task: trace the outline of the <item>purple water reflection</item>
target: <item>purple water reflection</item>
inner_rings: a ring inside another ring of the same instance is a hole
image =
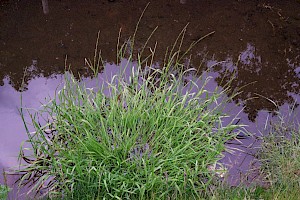
[[[18,156],[21,144],[27,139],[26,132],[21,118],[19,113],[19,109],[21,104],[21,93],[16,91],[12,86],[8,84],[8,80],[4,80],[5,83],[4,86],[0,87],[0,125],[1,129],[0,152],[0,169],[2,173],[3,169],[8,170],[12,167],[16,167],[18,164]],[[23,93],[23,101],[24,107],[38,109],[43,101],[44,103],[46,97],[52,96],[59,85],[62,81],[62,76],[59,76],[55,79],[47,79],[42,77],[31,80],[28,86],[28,90]],[[20,199],[25,198],[22,191],[18,194],[15,186],[14,189],[10,194],[10,198],[13,199],[17,198]],[[7,183],[11,188],[17,177],[15,176],[7,175]],[[0,177],[0,183],[4,185],[4,181],[2,175]],[[26,120],[29,121],[29,117],[26,113]]]

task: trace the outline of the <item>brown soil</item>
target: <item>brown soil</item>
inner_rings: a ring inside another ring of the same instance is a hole
[[[141,21],[136,38],[137,47],[144,44],[151,32],[158,26],[156,33],[152,37],[148,47],[153,47],[154,43],[158,41],[158,47],[156,51],[156,60],[162,60],[167,47],[172,45],[182,29],[189,23],[185,37],[185,41],[182,51],[192,42],[213,31],[214,34],[200,42],[191,52],[192,56],[192,66],[201,69],[209,67],[209,60],[221,61],[227,60],[226,66],[218,65],[213,68],[219,75],[215,78],[221,86],[221,79],[228,81],[233,72],[228,73],[225,69],[236,69],[236,74],[232,84],[233,88],[243,87],[243,93],[234,99],[245,106],[250,119],[254,120],[258,111],[264,109],[273,110],[275,106],[261,95],[272,100],[279,105],[286,103],[291,103],[297,98],[290,95],[300,93],[299,77],[300,57],[300,2],[295,0],[279,1],[256,0],[252,1],[240,0],[200,0],[187,0],[187,4],[180,4],[179,0],[151,1]],[[92,58],[98,31],[100,31],[100,46],[103,58],[110,62],[116,62],[116,48],[119,29],[122,29],[122,42],[132,35],[139,18],[149,0],[117,0],[112,2],[105,0],[91,0],[87,1],[75,0],[55,0],[49,1],[50,12],[47,16],[43,14],[40,0],[21,0],[17,1],[1,0],[0,8],[0,86],[6,76],[12,85],[19,91],[25,67],[31,66],[33,59],[38,61],[37,67],[27,72],[26,81],[40,75],[47,76],[63,72],[65,68],[64,62],[67,54],[67,62],[71,64],[71,68],[74,72],[83,74],[87,73],[87,67],[84,63],[84,58]],[[206,55],[204,64],[199,67],[205,53]],[[239,55],[243,55],[238,65],[233,64],[239,60]],[[247,55],[247,47],[251,48]],[[258,96],[258,99],[250,99]]]

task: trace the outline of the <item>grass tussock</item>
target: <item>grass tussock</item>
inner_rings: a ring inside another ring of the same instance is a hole
[[[241,199],[250,200],[254,199],[275,200],[299,200],[300,182],[300,128],[297,116],[292,111],[285,115],[282,113],[277,113],[277,116],[266,122],[266,128],[262,133],[261,144],[256,156],[261,165],[259,169],[261,176],[260,185],[243,186],[231,187],[222,184],[218,186],[211,199],[230,199],[237,200]]]
[[[289,112],[287,115],[279,114],[275,120],[270,121],[269,129],[267,133],[263,138],[260,151],[258,153],[258,158],[262,165],[260,169],[263,175],[264,173],[264,180],[269,186],[267,194],[269,198],[276,199],[299,199],[300,183],[300,128],[299,123],[297,118],[294,114],[298,113]]]
[[[8,193],[10,190],[10,188],[5,185],[1,185],[0,183],[0,200],[6,200],[8,197]]]
[[[20,186],[28,184],[31,188],[30,192],[38,194],[42,193],[51,198],[80,199],[197,199],[206,197],[210,192],[217,170],[211,170],[208,166],[214,166],[225,150],[225,142],[234,137],[231,132],[239,126],[231,124],[223,124],[223,120],[227,117],[223,112],[223,108],[227,100],[218,90],[210,91],[205,90],[208,79],[202,78],[203,85],[196,85],[193,80],[186,81],[183,77],[188,71],[182,70],[182,59],[179,55],[184,33],[179,37],[168,53],[161,69],[152,68],[154,49],[151,55],[143,58],[139,53],[136,67],[131,66],[133,55],[129,53],[127,66],[120,66],[120,73],[113,76],[110,82],[96,84],[93,88],[87,88],[84,83],[77,81],[72,74],[66,75],[64,86],[50,101],[42,105],[42,109],[36,112],[28,112],[31,117],[31,124],[34,129],[33,133],[29,131],[29,123],[24,121],[24,108],[20,109],[32,148],[28,151],[32,154],[24,153],[27,149],[22,148],[20,157],[27,162],[21,171],[23,175],[19,181]],[[128,49],[134,45],[125,44],[119,47],[118,55],[120,60],[128,53]],[[100,60],[95,53],[94,63],[89,63],[97,78]],[[123,74],[123,67],[131,69],[131,75]],[[146,74],[144,69],[146,65],[149,69]],[[176,44],[179,50],[174,51]],[[104,95],[108,90],[110,95]]]

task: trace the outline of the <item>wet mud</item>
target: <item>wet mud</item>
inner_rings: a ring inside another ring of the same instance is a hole
[[[231,77],[230,73],[225,74],[226,69],[231,68],[235,70],[236,76],[232,84],[234,88],[243,87],[243,93],[234,99],[244,105],[251,121],[255,119],[258,111],[264,109],[271,110],[276,108],[267,98],[271,99],[280,106],[286,103],[292,103],[299,92],[300,32],[300,6],[298,1],[219,1],[206,1],[190,0],[183,4],[176,0],[167,0],[163,1],[151,1],[140,23],[135,40],[137,48],[143,45],[153,30],[158,27],[147,47],[153,47],[157,40],[156,60],[164,60],[165,50],[173,44],[176,38],[185,25],[189,24],[182,49],[183,53],[190,43],[213,31],[214,34],[200,42],[191,52],[192,60],[191,66],[197,68],[200,72],[210,66],[209,61],[225,61],[226,65],[222,64],[214,66],[213,70],[219,74],[217,80]],[[148,1],[119,0],[115,1],[66,1],[62,0],[49,2],[49,14],[45,15],[40,1],[7,1],[0,2],[0,85],[4,84],[3,79],[7,76],[16,90],[20,90],[21,81],[26,67],[28,72],[25,81],[27,82],[34,77],[39,76],[47,77],[56,74],[62,73],[65,69],[65,58],[75,73],[88,74],[88,70],[83,58],[92,58],[98,31],[100,31],[100,37],[99,48],[101,48],[103,58],[109,62],[116,62],[116,53],[117,39],[121,28],[121,41],[125,41],[128,37],[132,36],[139,18]]]
[[[163,1],[151,1],[140,22],[135,39],[136,52],[143,46],[154,29],[158,27],[146,47],[146,52],[152,50],[157,41],[156,55],[155,60],[160,62],[164,60],[166,49],[170,48],[184,27],[188,24],[181,52],[184,53],[190,43],[196,41],[205,35],[214,32],[210,36],[203,39],[195,46],[187,57],[187,67],[197,68],[199,76],[205,69],[211,69],[216,85],[223,86],[234,76],[231,86],[233,90],[241,89],[242,93],[236,96],[234,100],[227,108],[233,109],[237,112],[244,108],[241,114],[241,123],[249,125],[249,132],[257,133],[258,128],[262,128],[270,111],[278,110],[281,106],[283,110],[292,105],[299,105],[300,83],[300,2],[295,0],[280,1],[212,0],[208,1],[188,0],[183,4],[178,0],[165,0]],[[44,15],[41,0],[0,0],[0,125],[1,129],[0,152],[0,169],[15,165],[18,148],[26,138],[18,111],[20,91],[25,91],[24,95],[29,107],[39,108],[39,102],[49,95],[53,94],[57,86],[61,82],[60,75],[66,70],[66,66],[76,74],[89,77],[92,73],[84,62],[85,58],[93,58],[98,31],[100,31],[99,46],[103,58],[106,62],[117,64],[116,48],[120,29],[121,33],[120,42],[126,41],[133,33],[143,10],[149,1],[143,0],[117,0],[113,1],[99,0],[79,1],[55,0],[49,1],[49,13]],[[236,167],[232,169],[232,173],[237,175],[246,170],[251,161],[251,151],[246,156],[242,153],[224,158],[224,163],[233,163]],[[254,138],[243,143],[244,147],[249,146],[257,142]],[[20,87],[23,81],[25,87]]]

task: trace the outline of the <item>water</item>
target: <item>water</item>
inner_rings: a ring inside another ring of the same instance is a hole
[[[300,85],[300,4],[296,1],[273,1],[269,3],[260,3],[252,1],[230,1],[222,2],[213,0],[206,2],[194,0],[189,0],[183,5],[178,1],[151,2],[140,24],[136,38],[136,49],[142,47],[153,29],[158,25],[158,29],[147,46],[146,53],[158,41],[155,60],[159,61],[163,60],[166,48],[174,43],[176,38],[185,25],[189,23],[182,49],[182,54],[189,44],[206,34],[215,31],[210,37],[206,38],[194,47],[191,53],[192,62],[186,62],[190,66],[198,69],[200,74],[204,69],[211,68],[214,80],[212,88],[217,85],[223,86],[235,72],[235,78],[232,83],[233,89],[242,88],[243,92],[235,98],[233,102],[228,105],[228,109],[236,113],[243,109],[240,115],[241,119],[239,123],[247,124],[250,132],[259,134],[258,130],[262,130],[270,112],[277,109],[273,102],[285,112],[289,106],[299,103]],[[38,108],[45,98],[52,95],[62,80],[61,74],[65,71],[65,59],[67,65],[71,64],[71,69],[75,74],[79,73],[87,77],[91,74],[84,62],[84,58],[92,58],[98,31],[100,30],[99,48],[101,48],[103,58],[109,63],[116,63],[116,50],[119,28],[122,28],[121,41],[125,41],[134,32],[135,26],[142,11],[148,2],[143,0],[137,2],[119,0],[112,2],[103,0],[79,1],[49,1],[49,13],[44,16],[41,1],[0,1],[0,125],[1,129],[0,152],[0,169],[16,166],[19,147],[26,137],[21,119],[19,115],[21,83],[24,79],[25,86],[23,96],[25,107]],[[225,163],[236,166],[231,169],[231,183],[239,183],[237,177],[241,172],[245,172],[252,159],[252,151],[246,153],[238,152],[233,156],[229,154],[223,159]],[[254,137],[243,141],[243,145],[259,144]],[[13,179],[9,179],[9,184],[13,183]],[[0,183],[4,183],[1,175]]]

